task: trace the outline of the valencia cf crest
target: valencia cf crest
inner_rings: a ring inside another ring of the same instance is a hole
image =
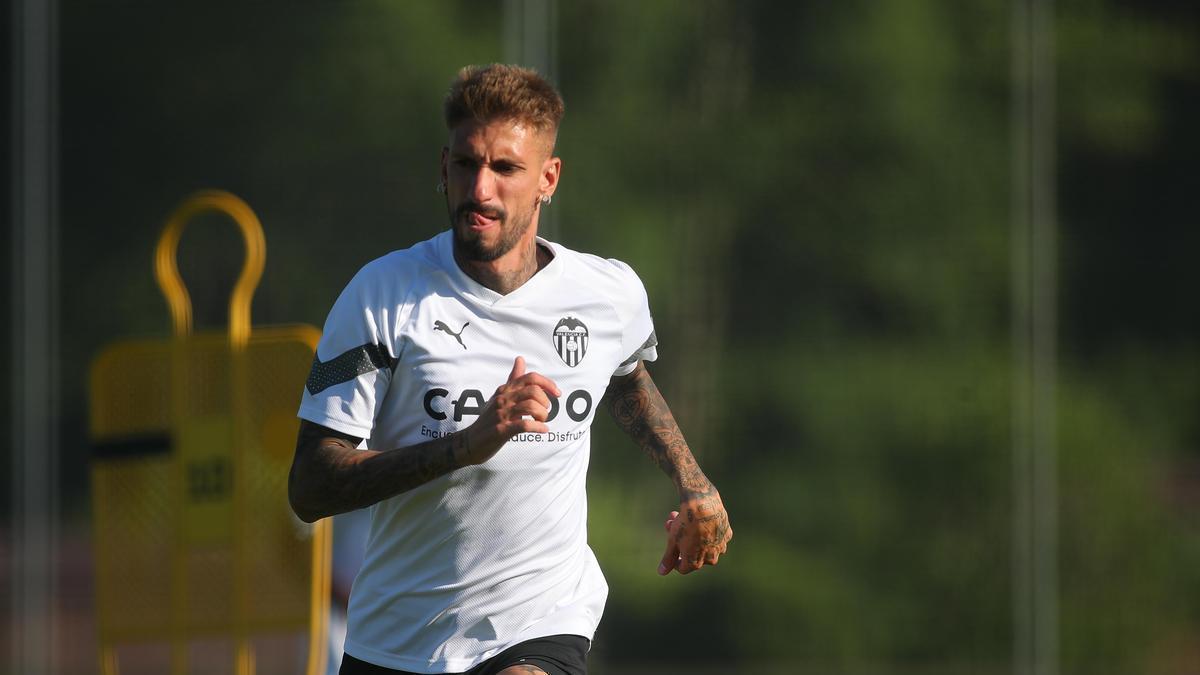
[[[555,347],[560,357],[569,367],[576,367],[584,357],[587,349],[588,341],[588,328],[578,319],[569,316],[560,319],[553,332],[552,336]]]

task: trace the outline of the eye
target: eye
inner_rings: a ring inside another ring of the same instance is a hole
[[[458,168],[466,169],[470,169],[476,166],[476,162],[472,159],[465,157],[457,157],[452,160],[452,165]]]
[[[493,170],[502,175],[511,175],[517,172],[520,168],[515,164],[504,162],[498,162],[493,164]]]

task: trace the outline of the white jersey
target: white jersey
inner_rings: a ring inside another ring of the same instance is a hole
[[[612,375],[631,373],[637,361],[657,358],[646,293],[636,274],[626,264],[576,252],[540,239],[555,257],[520,288],[503,296],[471,280],[453,260],[451,232],[447,232],[369,263],[351,281],[330,312],[298,414],[305,419],[367,440],[364,447],[386,450],[414,445],[472,425],[497,387],[505,382],[517,355],[525,357],[527,368],[551,378],[563,393],[552,407],[548,434],[520,434],[483,465],[463,468],[373,506],[365,560],[351,593],[346,652],[359,659],[390,668],[418,672],[464,671],[519,641],[556,634],[577,634],[592,639],[606,600],[608,588],[586,539],[585,477],[589,459],[590,424]]]

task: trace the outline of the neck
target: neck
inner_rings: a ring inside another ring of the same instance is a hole
[[[496,260],[484,262],[465,259],[457,248],[454,249],[454,259],[465,274],[482,285],[502,295],[507,295],[527,282],[552,259],[549,252],[537,244],[536,239],[530,238],[528,243],[522,242],[507,253]]]

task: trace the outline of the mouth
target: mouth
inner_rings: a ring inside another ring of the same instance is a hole
[[[487,229],[493,226],[499,222],[498,218],[481,213],[477,211],[471,211],[466,214],[466,222],[469,228],[474,231],[479,231]]]
[[[503,222],[506,215],[502,209],[488,208],[476,203],[468,201],[460,205],[456,210],[457,221],[461,223],[466,230],[476,232],[487,230]]]

